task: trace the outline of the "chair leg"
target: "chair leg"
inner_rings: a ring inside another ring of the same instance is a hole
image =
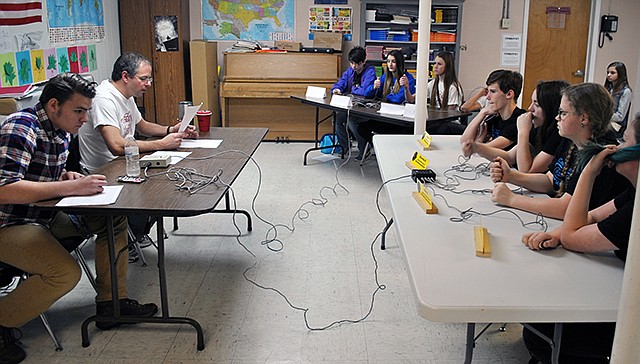
[[[142,263],[142,266],[146,268],[147,264],[145,257],[135,236],[131,230],[132,229],[128,229],[128,236],[130,240],[134,242],[134,248],[138,254],[140,259]]]
[[[62,351],[63,349],[57,337],[53,331],[50,325],[47,315],[44,312],[40,314],[40,318],[45,328],[52,340],[56,351]]]
[[[371,146],[371,145],[368,141],[365,146],[364,153],[360,162],[360,166],[362,166],[365,161],[365,160],[367,157],[367,153],[368,153]]]
[[[39,315],[42,322],[47,332],[51,338],[53,342],[56,351],[62,351],[63,349],[62,344],[61,346],[60,342],[55,334],[51,328],[48,318],[45,312],[44,312]],[[29,275],[27,273],[23,273],[19,278],[19,282],[18,284],[27,279]]]
[[[93,273],[88,265],[80,247],[79,247],[74,250],[76,257],[80,265],[95,291],[97,292],[97,286],[94,274]]]

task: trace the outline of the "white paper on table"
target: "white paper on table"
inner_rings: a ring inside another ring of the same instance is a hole
[[[380,109],[378,112],[382,114],[395,115],[397,115],[402,116],[404,112],[404,106],[402,105],[393,104],[389,103],[381,103],[380,105]]]
[[[189,124],[196,114],[197,112],[203,104],[202,102],[198,105],[190,106],[186,106],[184,114],[180,124],[179,131],[180,132],[184,132]]]
[[[169,164],[169,165],[173,165],[177,163],[183,159],[191,154],[191,152],[168,151],[167,151],[157,151],[153,153],[152,152],[151,156],[164,156],[168,155],[172,157],[171,158]]]
[[[218,148],[222,141],[223,140],[209,139],[183,139],[182,143],[180,147],[183,148],[197,148],[214,149]]]
[[[112,186],[104,186],[104,191],[101,193],[89,196],[76,196],[68,197],[64,198],[57,203],[56,206],[75,206],[98,205],[107,205],[115,203],[124,185],[114,185]]]

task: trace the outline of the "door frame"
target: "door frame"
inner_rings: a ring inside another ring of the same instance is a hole
[[[597,70],[595,69],[597,50],[598,39],[600,22],[599,23],[602,5],[602,0],[591,0],[591,7],[589,23],[588,41],[587,43],[585,73],[585,82],[593,82],[596,78]],[[528,26],[530,3],[533,0],[524,0],[524,8],[522,46],[521,52],[522,54],[522,61],[520,65],[520,73],[524,76],[526,61],[526,54],[528,35]],[[523,98],[519,97],[518,103],[521,104]]]

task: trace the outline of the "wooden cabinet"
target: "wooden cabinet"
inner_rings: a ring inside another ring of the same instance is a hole
[[[408,70],[414,72],[417,64],[416,54],[418,37],[430,36],[430,64],[434,63],[435,54],[444,50],[453,52],[455,57],[456,72],[458,68],[459,48],[462,11],[462,0],[432,1],[431,22],[431,33],[426,35],[418,33],[418,19],[419,1],[406,0],[406,1],[391,2],[387,0],[361,0],[361,45],[367,49],[367,57],[368,63],[378,66],[382,65],[384,57],[390,49],[403,49],[405,54],[412,52],[412,56],[404,61]]]
[[[188,66],[189,62],[189,0],[119,0],[121,52],[132,51],[137,52],[145,56],[151,61],[153,69],[153,84],[142,98],[135,100],[144,113],[145,120],[165,125],[173,125],[178,115],[178,101],[191,100],[190,70]],[[162,52],[155,49],[155,30],[154,25],[156,16],[177,16],[178,24],[176,31],[178,33],[179,51]]]
[[[290,98],[291,95],[304,95],[309,85],[327,88],[327,93],[340,76],[341,55],[337,54],[290,53],[224,53],[224,77],[220,89],[223,126],[234,127],[263,127],[270,128],[266,140],[311,141],[315,139],[315,109]],[[320,134],[332,132],[330,120],[321,125]],[[321,110],[320,117],[325,117],[331,113],[326,110]]]

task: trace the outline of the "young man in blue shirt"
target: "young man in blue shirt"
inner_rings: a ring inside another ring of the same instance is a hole
[[[373,66],[366,64],[366,52],[361,46],[355,46],[349,53],[348,58],[351,66],[344,72],[342,76],[334,85],[331,90],[332,94],[344,95],[345,94],[351,94],[365,98],[374,98],[375,90],[371,87],[376,79],[376,74]],[[357,128],[358,124],[367,120],[366,118],[362,118],[350,116],[348,121],[346,112],[337,112],[335,119],[335,129],[339,144],[345,154],[349,151],[349,142],[347,128],[347,124],[353,135],[357,135]]]

